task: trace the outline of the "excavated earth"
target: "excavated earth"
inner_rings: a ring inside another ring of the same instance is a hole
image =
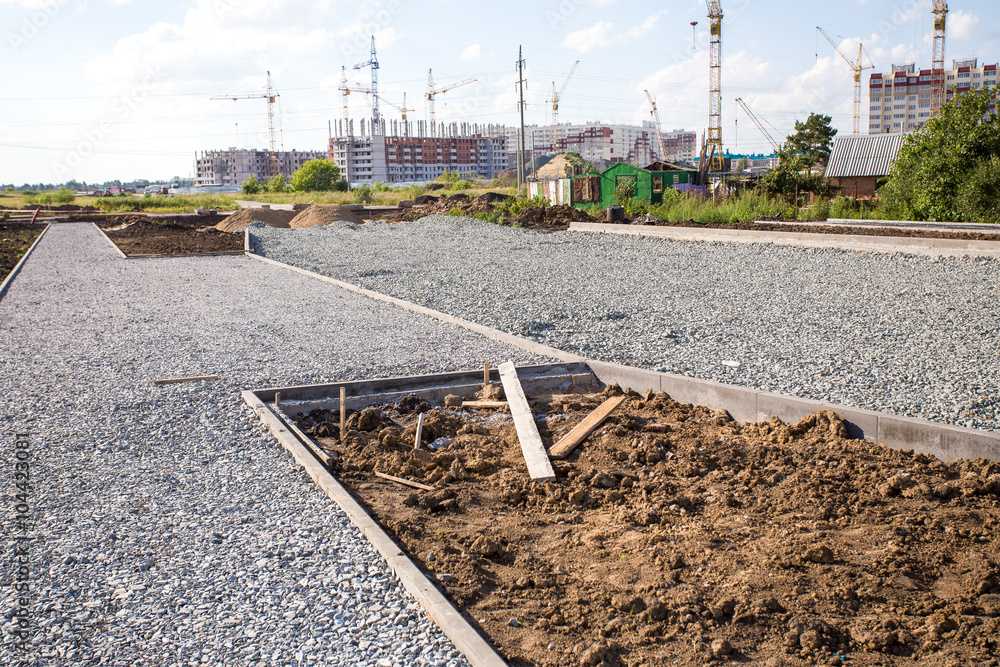
[[[44,225],[38,225],[11,223],[0,223],[0,284],[6,278],[44,229]]]
[[[110,239],[128,256],[203,254],[230,252],[242,252],[244,248],[244,235],[224,232],[213,227],[220,222],[217,216],[182,215],[170,216],[147,216],[136,214],[110,215],[99,226]]]
[[[777,421],[740,425],[723,412],[677,403],[664,393],[630,394],[624,405],[565,460],[555,463],[557,482],[533,483],[528,477],[511,417],[500,409],[462,409],[454,396],[445,402],[454,407],[430,406],[415,397],[351,414],[341,443],[338,414],[316,410],[298,421],[335,460],[339,477],[514,666],[689,666],[727,663],[774,665],[996,665],[1000,632],[1000,464],[984,460],[950,462],[846,438],[845,425],[830,411],[790,425]],[[534,395],[531,405],[544,442],[554,443],[619,388],[613,385],[602,392]],[[433,486],[434,491],[422,491],[373,476],[375,471]],[[413,450],[418,413],[425,413],[421,450]],[[491,385],[480,396],[495,400],[501,389]]]

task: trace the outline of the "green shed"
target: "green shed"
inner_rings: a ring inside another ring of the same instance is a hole
[[[582,175],[573,179],[573,206],[585,210],[608,207],[615,204],[615,190],[618,185],[625,182],[632,182],[635,187],[635,198],[644,200],[653,204],[663,203],[663,191],[667,188],[683,189],[695,182],[696,172],[680,169],[662,169],[672,166],[664,163],[656,163],[650,166],[657,170],[644,169],[624,162],[620,162],[613,165],[599,175]]]

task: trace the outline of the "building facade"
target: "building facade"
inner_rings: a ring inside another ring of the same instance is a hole
[[[653,124],[639,126],[593,123],[581,125],[559,125],[557,129],[558,141],[554,143],[553,126],[529,126],[525,128],[525,142],[527,152],[577,152],[584,160],[591,161],[625,162],[637,165],[643,165],[658,161],[673,162],[693,162],[698,156],[698,133],[679,130],[662,133],[667,155],[662,155]],[[518,145],[519,128],[507,128],[507,144],[513,148]],[[516,147],[510,153],[516,155]]]
[[[195,157],[195,187],[240,187],[252,174],[259,181],[265,181],[277,174],[283,174],[289,178],[306,162],[316,159],[326,159],[327,155],[321,151],[282,151],[277,153],[277,172],[272,173],[270,152],[266,150],[240,149],[233,147],[227,150],[205,151]]]
[[[869,114],[869,134],[909,133],[918,129],[929,120],[931,112],[932,83],[932,69],[917,70],[914,64],[904,65],[893,65],[891,75],[877,73],[870,75],[869,94],[870,105]],[[977,59],[953,62],[953,68],[945,72],[948,101],[968,91],[997,86],[998,64],[980,66]]]

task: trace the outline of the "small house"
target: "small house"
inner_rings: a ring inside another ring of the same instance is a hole
[[[616,203],[615,192],[619,185],[627,183],[634,187],[634,198],[643,200],[652,204],[662,203],[665,190],[670,189],[682,190],[694,183],[698,173],[667,163],[655,163],[646,168],[642,168],[622,162],[613,165],[599,175],[592,174],[575,177],[572,186],[573,205],[584,210],[595,208],[606,208]]]
[[[879,181],[890,174],[894,166],[900,149],[907,135],[903,134],[882,134],[880,135],[855,135],[835,138],[825,173],[825,177],[831,185],[840,188],[840,194],[847,197],[870,199],[876,195]]]

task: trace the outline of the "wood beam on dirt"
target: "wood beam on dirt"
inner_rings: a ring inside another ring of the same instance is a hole
[[[483,409],[505,409],[509,407],[508,402],[504,401],[465,401],[461,404],[463,408]]]
[[[414,449],[416,450],[421,448],[421,444],[424,421],[425,417],[424,413],[420,413],[416,427],[416,432],[415,436]]]
[[[167,378],[154,380],[155,385],[175,384],[202,381],[217,380],[221,377],[217,375],[206,375],[204,376],[196,376],[176,378]]]
[[[619,396],[608,399],[583,420],[550,449],[549,456],[556,459],[561,459],[567,456],[585,439],[609,417],[627,400],[627,396]]]
[[[340,389],[340,429],[339,434],[342,445],[345,441],[346,433],[346,388],[342,386]]]
[[[376,477],[414,488],[426,491],[435,491],[434,487],[433,487],[420,483],[378,472],[374,472]]]
[[[484,387],[490,385],[490,364],[485,362],[484,369]]]
[[[520,382],[513,362],[507,362],[499,366],[501,380],[527,466],[530,477],[536,481],[554,481],[556,476],[535,423],[534,418]]]

